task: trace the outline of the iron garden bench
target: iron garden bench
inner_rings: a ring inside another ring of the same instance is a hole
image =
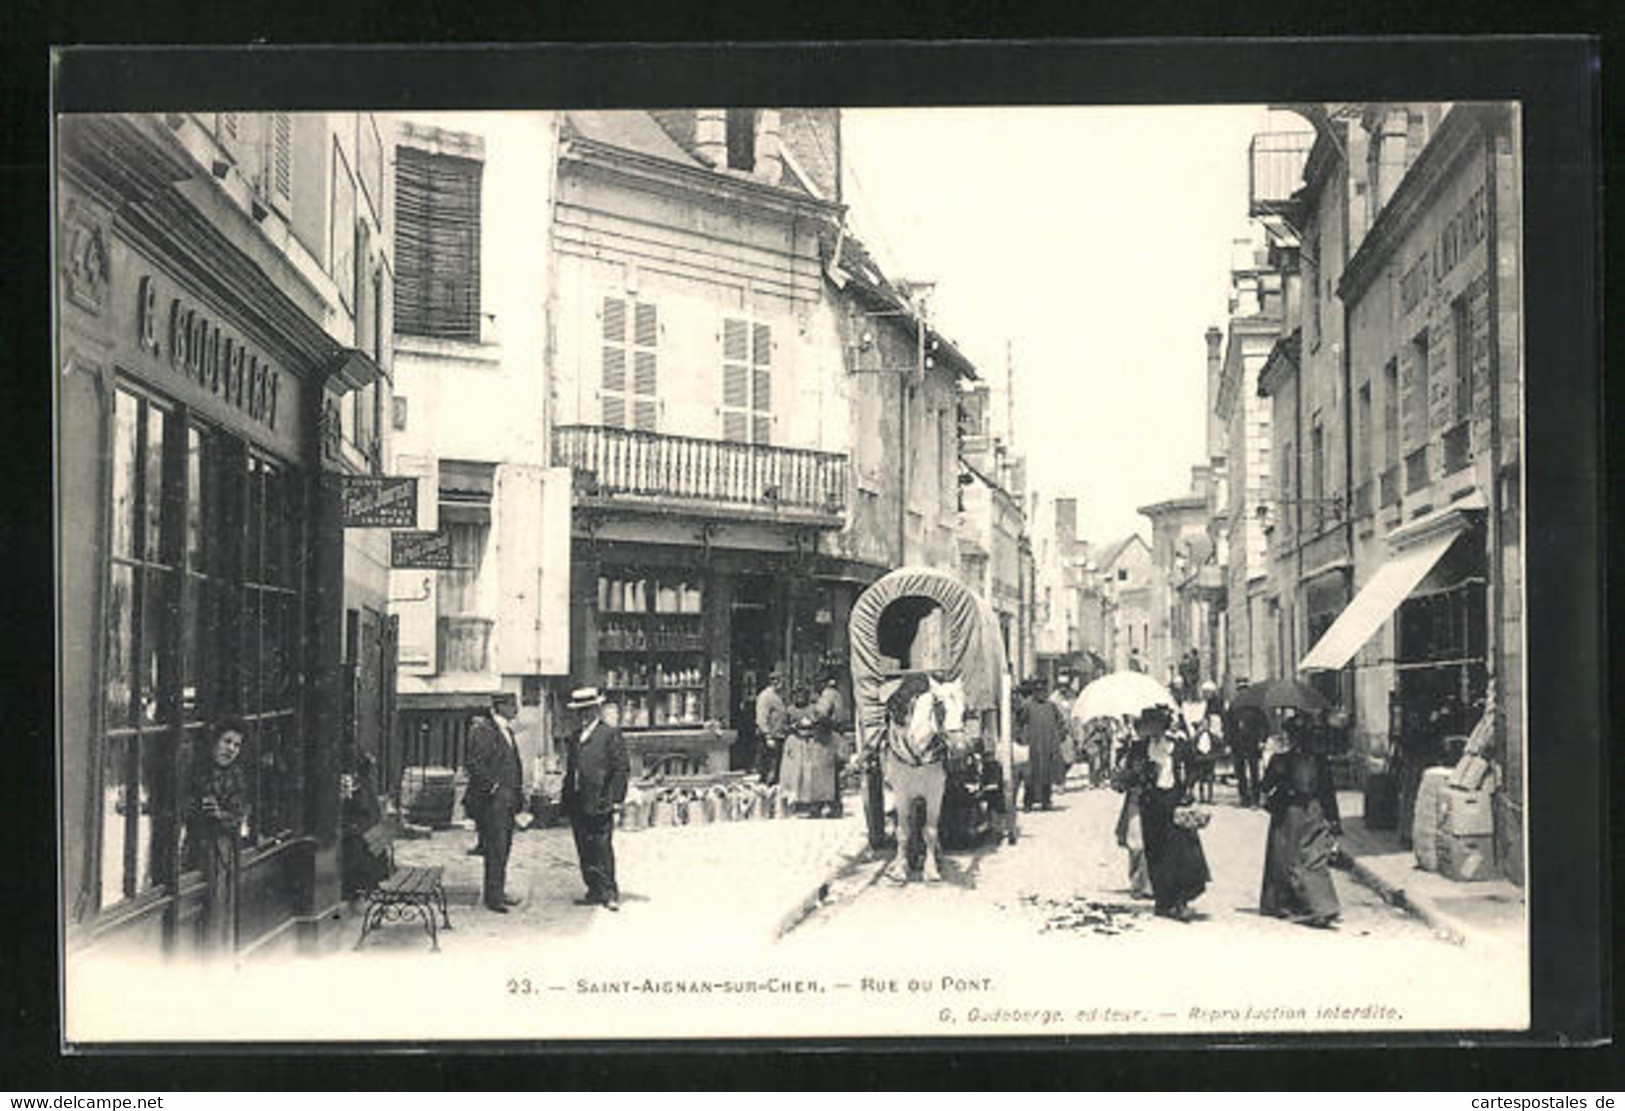
[[[403,921],[416,914],[430,936],[432,950],[439,952],[438,933],[441,928],[451,930],[440,866],[398,867],[394,863],[392,827],[384,820],[362,833],[362,837],[369,849],[384,856],[390,864],[389,874],[363,893],[365,907],[362,914],[362,929],[354,948],[360,949],[367,936],[386,921]]]

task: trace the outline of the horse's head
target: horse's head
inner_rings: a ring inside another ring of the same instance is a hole
[[[967,746],[965,735],[965,698],[962,684],[959,680],[943,683],[931,679],[928,688],[915,701],[909,723],[909,734],[911,742],[916,751],[924,751],[934,741],[940,739],[945,745],[950,754],[960,755]]]

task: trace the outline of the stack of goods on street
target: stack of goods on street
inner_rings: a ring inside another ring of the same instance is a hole
[[[1453,767],[1427,768],[1418,794],[1414,830],[1414,845],[1419,866],[1459,881],[1492,880],[1494,868],[1492,797],[1495,786],[1494,769],[1486,756],[1492,739],[1491,713],[1486,712],[1464,744],[1463,754]]]
[[[777,785],[769,786],[756,781],[746,772],[732,772],[713,775],[650,777],[631,785],[620,815],[619,827],[629,831],[671,826],[706,825],[727,822],[778,819],[792,817],[792,810]]]
[[[456,773],[452,768],[430,766],[404,768],[400,790],[400,808],[402,817],[408,827],[417,826],[433,829],[446,828],[452,824],[456,794]]]

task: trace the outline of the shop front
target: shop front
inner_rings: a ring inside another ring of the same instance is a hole
[[[1483,497],[1473,492],[1451,507],[1427,515],[1389,534],[1389,556],[1327,628],[1297,667],[1306,673],[1335,676],[1342,674],[1357,652],[1386,622],[1393,621],[1393,659],[1384,661],[1394,678],[1388,694],[1387,763],[1399,776],[1400,806],[1398,829],[1405,842],[1419,779],[1425,768],[1456,763],[1470,734],[1485,712],[1488,668],[1487,547]],[[1490,754],[1500,764],[1504,753]]]
[[[344,391],[377,375],[375,363],[341,347],[172,187],[196,173],[154,120],[108,117],[65,122],[61,129],[60,242],[70,245],[61,264],[57,452],[61,645],[59,666],[62,880],[68,945],[184,954],[210,947],[245,954],[314,941],[337,912],[338,744],[344,724],[344,544],[338,521],[332,416]],[[240,806],[227,860],[201,832],[196,796],[223,721],[241,724]]]
[[[712,774],[754,767],[755,699],[775,669],[784,672],[786,700],[798,686],[813,694],[825,669],[840,661],[836,654],[851,599],[839,581],[815,576],[816,563],[794,551],[759,551],[577,538],[572,559],[572,653],[580,681],[601,687],[627,738],[635,774]]]

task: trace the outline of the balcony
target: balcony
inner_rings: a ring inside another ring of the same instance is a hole
[[[1291,216],[1293,207],[1292,198],[1301,186],[1303,171],[1315,138],[1313,132],[1268,132],[1255,135],[1249,145],[1249,215],[1256,217],[1278,214]]]
[[[749,520],[768,520],[837,528],[844,523],[847,498],[848,464],[844,454],[668,435],[589,425],[568,425],[553,429],[553,464],[570,467],[575,475],[576,504]]]

